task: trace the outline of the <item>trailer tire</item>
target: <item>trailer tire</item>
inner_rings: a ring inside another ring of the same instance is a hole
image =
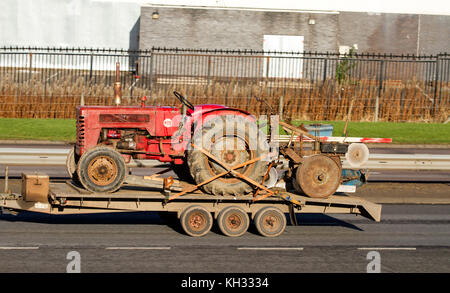
[[[268,154],[269,148],[266,140],[266,136],[259,131],[255,122],[251,121],[243,116],[235,115],[219,115],[204,123],[199,130],[194,133],[193,138],[194,143],[211,153],[220,160],[232,166]],[[194,149],[187,151],[187,161],[190,172],[196,183],[199,184],[226,170],[218,163],[210,159],[198,149]],[[249,193],[253,190],[253,186],[243,179],[233,177],[232,175],[225,175],[202,186],[202,189],[207,193],[217,195],[228,195],[237,196]],[[260,160],[236,170],[236,171],[244,175],[257,182],[261,182],[262,178],[267,170],[267,164],[266,160]],[[232,128],[234,133],[223,135],[223,128],[228,129]],[[233,142],[235,146],[239,146],[235,149],[222,148],[228,145]],[[238,149],[240,145],[242,149]]]
[[[126,177],[127,171],[127,167],[124,159],[120,153],[109,147],[102,147],[93,148],[83,153],[77,165],[77,171],[78,179],[83,186],[83,187],[92,192],[105,192],[110,193],[119,189],[122,185]]]
[[[234,206],[230,206],[222,210],[219,214],[217,221],[219,227],[222,233],[227,236],[232,237],[237,237],[241,236],[247,232],[249,225],[250,221],[247,213],[242,208]]]
[[[286,218],[284,214],[280,209],[273,207],[267,207],[258,211],[255,217],[254,222],[258,232],[263,236],[268,237],[276,237],[282,234],[286,227]]]
[[[213,223],[213,219],[211,213],[204,208],[200,206],[190,206],[183,211],[180,217],[180,222],[182,227],[186,234],[193,237],[200,237],[206,235],[211,229]]]

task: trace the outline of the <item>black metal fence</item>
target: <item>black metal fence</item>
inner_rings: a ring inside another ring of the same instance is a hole
[[[184,77],[214,79],[249,79],[307,80],[321,83],[327,79],[344,78],[378,80],[396,80],[404,82],[414,80],[432,82],[450,80],[450,56],[447,52],[436,55],[401,55],[366,53],[360,54],[356,53],[343,55],[338,53],[305,52],[301,53],[240,50],[182,49],[174,48],[153,48],[149,50],[133,51],[114,49],[3,47],[0,50],[0,77],[10,73],[16,82],[24,82],[37,75],[43,80],[50,80],[56,77],[82,77],[95,83],[106,78],[107,82],[114,77],[115,63],[120,62],[124,77],[129,77],[136,74],[147,81],[142,86],[150,89],[151,83],[162,77]]]
[[[181,88],[190,93],[193,99],[198,98],[198,103],[220,95],[225,99],[251,99],[255,93],[264,88],[264,94],[270,98],[281,95],[290,95],[295,99],[311,99],[317,97],[312,95],[314,89],[322,90],[323,85],[333,83],[333,87],[352,88],[364,86],[368,93],[364,97],[368,99],[378,99],[386,88],[414,89],[431,102],[420,106],[430,108],[429,115],[434,115],[437,109],[445,116],[449,108],[448,87],[450,76],[450,56],[446,53],[425,56],[382,54],[360,54],[352,52],[348,54],[308,52],[297,53],[289,52],[275,52],[244,50],[228,50],[153,48],[149,50],[134,51],[111,49],[4,47],[0,50],[0,96],[6,97],[10,95],[21,96],[23,88],[18,86],[5,90],[6,84],[28,85],[26,95],[48,96],[59,92],[54,88],[76,83],[79,89],[75,94],[81,94],[94,86],[105,87],[103,92],[100,88],[95,94],[99,97],[108,96],[115,77],[115,64],[120,61],[121,71],[121,81],[125,88],[123,92],[125,97],[133,98],[135,95],[144,94],[154,97],[155,103],[165,103],[171,90]],[[234,106],[249,106],[249,100],[243,104],[235,103]],[[378,105],[368,103],[365,107],[377,108]],[[234,87],[233,91],[226,88],[230,84]],[[321,92],[316,95],[321,97],[325,95]],[[222,87],[222,91],[217,91],[218,86]],[[410,95],[409,91],[400,95]]]

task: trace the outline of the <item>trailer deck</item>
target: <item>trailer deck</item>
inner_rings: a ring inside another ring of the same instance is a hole
[[[49,182],[48,201],[27,201],[22,194],[12,193],[0,193],[0,207],[13,211],[26,211],[58,215],[63,214],[75,214],[100,213],[150,211],[176,213],[188,235],[195,236],[204,236],[209,230],[213,220],[222,221],[218,225],[228,227],[233,232],[233,227],[243,222],[245,232],[251,219],[264,230],[264,223],[270,224],[261,234],[265,236],[278,236],[283,232],[286,225],[284,214],[290,214],[291,224],[296,224],[295,213],[304,213],[353,214],[362,216],[378,222],[381,218],[381,205],[370,202],[359,197],[342,194],[335,194],[326,199],[314,198],[307,197],[292,193],[280,188],[270,189],[275,193],[269,197],[256,201],[252,195],[232,196],[216,196],[204,193],[198,190],[174,199],[170,200],[170,192],[147,187],[125,186],[115,193],[91,193],[78,188],[70,182]],[[228,222],[220,216],[230,210],[236,211]],[[193,209],[197,211],[193,216],[186,215]],[[264,220],[260,220],[262,214],[268,214]],[[205,220],[208,227],[200,228]],[[243,234],[235,235],[231,232],[229,236],[239,236]],[[190,223],[191,227],[184,227]],[[272,228],[276,230],[271,233]]]

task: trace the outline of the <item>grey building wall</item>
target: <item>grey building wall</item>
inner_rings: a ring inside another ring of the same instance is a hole
[[[160,47],[205,48],[220,49],[246,49],[263,50],[263,35],[301,35],[305,37],[304,50],[315,50],[334,51],[337,45],[338,37],[336,33],[338,25],[338,14],[326,14],[278,12],[220,9],[167,8],[143,6],[141,10],[140,37],[140,49],[147,49],[153,46]],[[159,14],[159,20],[152,19],[152,14],[157,10]],[[310,18],[315,18],[316,25],[308,24]]]
[[[435,54],[443,52],[450,52],[450,16],[442,16],[424,15],[420,15],[419,46],[419,54]]]
[[[339,28],[338,32],[340,45],[349,45],[358,44],[358,52],[387,52],[395,54],[400,54],[404,53],[415,54],[417,47],[417,41],[418,15],[392,14],[383,14],[342,12],[339,16]]]
[[[382,52],[398,54],[433,54],[450,51],[450,16],[382,13],[363,13],[359,12],[321,13],[290,12],[226,9],[208,9],[173,7],[143,6],[141,9],[139,49],[148,49],[152,47],[204,48],[219,49],[246,49],[263,50],[263,35],[297,35],[304,36],[304,51],[337,52],[340,46],[347,46],[358,45],[358,52]],[[159,14],[159,20],[152,19],[152,14],[156,10]],[[314,24],[310,24],[310,19],[314,20]]]

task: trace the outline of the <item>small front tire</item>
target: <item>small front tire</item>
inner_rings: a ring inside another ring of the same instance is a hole
[[[77,171],[78,179],[83,186],[88,190],[92,192],[105,192],[109,193],[118,190],[122,185],[126,177],[127,169],[125,161],[120,153],[109,147],[97,147],[84,152],[77,165]]]

